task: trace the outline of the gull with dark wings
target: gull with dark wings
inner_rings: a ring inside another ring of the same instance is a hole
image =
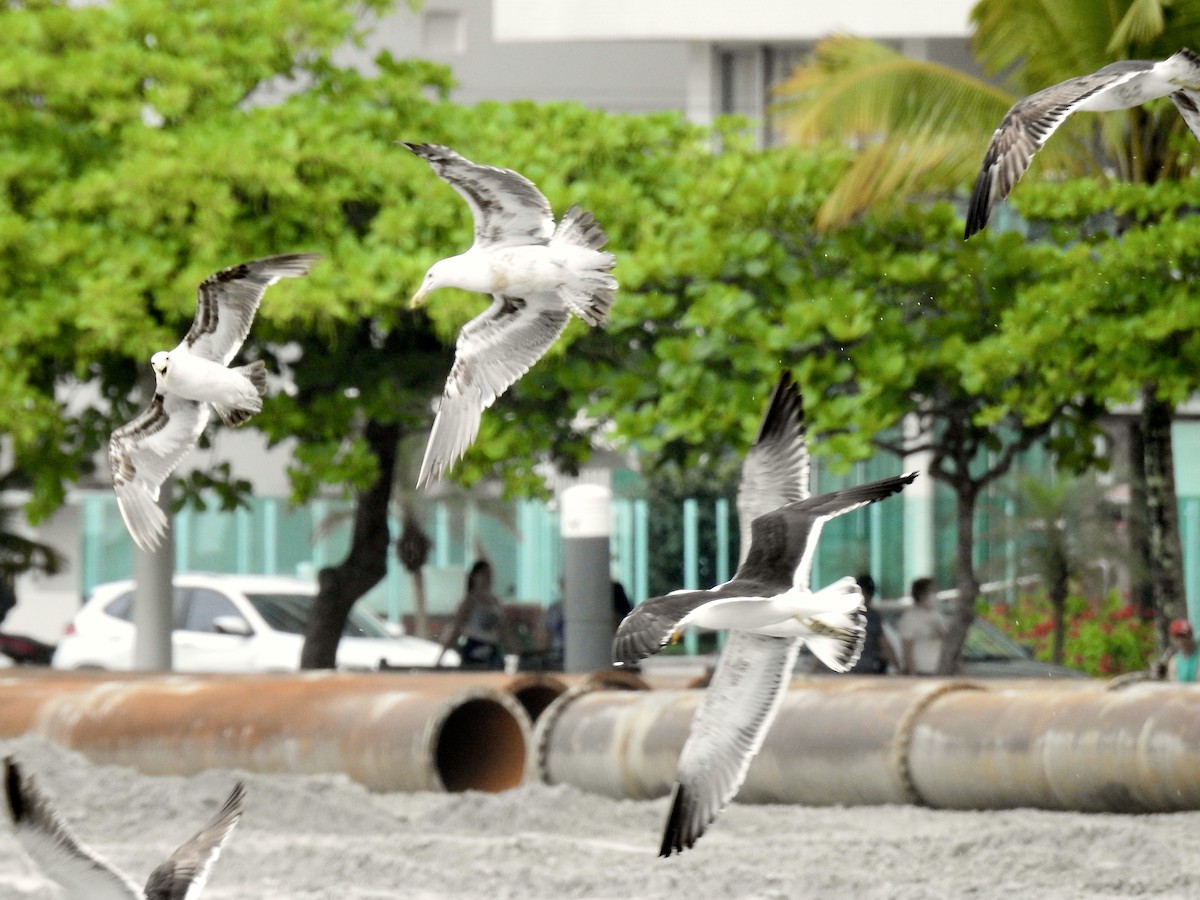
[[[5,760],[5,790],[7,805],[17,839],[42,872],[61,886],[69,900],[198,900],[224,844],[241,817],[245,787],[239,782],[211,821],[152,871],[143,889],[76,837],[35,782],[32,775],[24,774],[13,759]]]
[[[899,492],[916,477],[916,472],[809,498],[809,461],[800,397],[786,374],[774,391],[755,442],[744,461],[738,496],[741,562],[732,580],[706,591],[679,591],[640,603],[621,623],[613,644],[616,665],[631,664],[660,650],[687,624],[730,631],[681,754],[660,853],[664,857],[691,847],[737,792],[783,700],[800,645],[806,643],[815,656],[836,672],[848,671],[860,655],[865,634],[861,591],[853,578],[844,578],[814,593],[809,587],[813,556],[825,521]]]
[[[442,287],[455,287],[492,295],[492,305],[465,325],[457,338],[455,360],[444,389],[418,477],[418,488],[438,478],[467,451],[477,436],[482,412],[535,364],[563,332],[573,314],[593,327],[604,323],[618,286],[611,272],[615,262],[613,254],[600,251],[608,238],[590,213],[573,205],[556,225],[549,201],[528,178],[512,170],[477,164],[438,144],[404,143],[409,150],[422,158],[466,200],[474,218],[474,242],[466,252],[432,264],[411,303],[418,306],[430,292]]]
[[[134,542],[145,551],[156,550],[167,527],[167,518],[157,503],[161,486],[199,439],[210,417],[210,404],[228,426],[242,425],[262,409],[262,398],[266,390],[266,367],[261,360],[232,369],[227,367],[244,343],[265,289],[283,277],[303,277],[320,255],[307,253],[266,257],[226,268],[206,278],[200,285],[194,322],[181,343],[171,351],[158,351],[150,358],[157,389],[148,407],[131,421],[114,431],[109,442],[109,458],[118,505]]]
[[[1185,47],[1165,60],[1125,60],[1112,63],[1091,74],[1075,77],[1037,92],[1017,102],[1007,113],[994,133],[986,153],[969,202],[964,238],[969,238],[986,226],[993,206],[1007,197],[1030,164],[1033,156],[1070,115],[1078,111],[1101,112],[1131,108],[1160,97],[1169,96],[1194,135],[1200,140],[1200,57]]]

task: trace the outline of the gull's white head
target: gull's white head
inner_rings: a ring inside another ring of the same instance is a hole
[[[444,264],[447,260],[440,260],[432,265],[428,270],[417,293],[413,296],[410,302],[410,307],[415,308],[421,305],[427,295],[441,287],[451,286],[451,282],[447,278],[447,268]]]
[[[169,353],[165,351],[157,351],[151,358],[151,365],[155,375],[156,385],[161,387],[164,380],[166,378],[170,359]]]

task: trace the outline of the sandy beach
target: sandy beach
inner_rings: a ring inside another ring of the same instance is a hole
[[[81,838],[141,883],[153,866],[209,819],[239,777],[248,783],[246,812],[215,869],[204,896],[216,900],[361,900],[368,898],[539,900],[566,898],[858,898],[1019,897],[1023,898],[1198,897],[1200,878],[1195,861],[1200,844],[1200,812],[1127,816],[1018,810],[974,812],[944,811],[901,806],[863,808],[732,805],[690,852],[665,860],[656,857],[667,801],[616,801],[567,787],[529,784],[502,794],[370,793],[344,776],[286,776],[215,770],[192,777],[148,777],[121,766],[98,766],[39,737],[0,741],[0,752],[13,755],[36,777]],[[0,828],[0,898],[48,900],[59,895],[24,856],[6,821]]]

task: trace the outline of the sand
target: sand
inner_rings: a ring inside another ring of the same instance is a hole
[[[732,805],[691,850],[665,861],[656,854],[668,801],[616,801],[567,787],[530,784],[502,794],[372,794],[344,776],[263,775],[217,770],[186,778],[143,776],[129,768],[95,765],[38,737],[0,741],[0,753],[12,754],[33,773],[81,838],[141,883],[154,865],[208,820],[240,777],[248,783],[246,812],[214,870],[204,897],[213,900],[359,900],[370,898],[529,900],[572,898],[940,898],[1007,898],[1200,897],[1200,813],[1123,816],[1020,810],[981,812],[943,811],[901,806],[856,808]],[[24,856],[5,819],[0,822],[0,900],[42,900],[60,896]]]

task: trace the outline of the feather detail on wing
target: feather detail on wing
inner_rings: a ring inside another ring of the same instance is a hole
[[[807,584],[810,577],[812,560],[824,522],[890,496],[900,491],[917,477],[917,471],[831,492],[784,506],[757,518],[751,524],[752,535],[750,552],[734,577],[763,583],[802,586]]]
[[[1200,140],[1200,92],[1188,89],[1182,89],[1171,94],[1170,97],[1189,129],[1196,138]]]
[[[571,317],[552,294],[535,294],[525,299],[494,295],[493,303],[479,316],[469,322],[460,332],[456,346],[456,359],[449,375],[426,449],[417,483],[419,487],[441,477],[442,473],[465,453],[477,435],[482,412],[528,370],[560,336]]]
[[[147,900],[195,900],[203,889],[225,842],[240,819],[245,792],[243,783],[239,781],[222,807],[209,824],[181,846],[152,872],[146,884],[145,893]]]
[[[551,206],[546,198],[528,178],[512,170],[478,164],[441,145],[403,142],[405,147],[428,162],[436,174],[451,185],[466,201],[471,210],[474,222],[474,248],[485,249],[497,247],[548,243],[555,229]]]
[[[98,854],[79,841],[37,786],[32,776],[22,774],[16,762],[10,758],[5,760],[5,784],[7,804],[18,841],[44,874],[62,886],[68,897],[95,900],[135,900],[143,895],[136,885],[116,870]]]
[[[700,590],[691,591],[684,590],[647,600],[637,605],[621,622],[614,637],[613,648],[614,665],[631,665],[657,652],[669,643],[676,632],[698,608],[718,598],[712,591]]]
[[[1019,101],[1006,113],[989,144],[969,202],[965,238],[970,237],[985,227],[994,205],[1007,197],[1029,166],[1034,155],[1063,123],[1091,97],[1143,74],[1143,69],[1111,74],[1097,73],[1070,79],[1037,92]]]
[[[109,441],[109,460],[119,508],[132,538],[144,551],[156,550],[167,527],[166,516],[157,504],[160,487],[198,440],[209,418],[209,406],[172,395],[156,393],[148,407],[133,420],[114,431]]]
[[[321,258],[319,254],[303,253],[272,256],[231,266],[207,277],[199,286],[197,308],[193,322],[183,342],[194,355],[227,365],[240,349],[248,333],[261,300],[267,288],[283,277],[300,277],[306,275],[314,262]]]
[[[751,523],[754,519],[779,507],[808,497],[810,492],[810,460],[805,434],[802,402],[797,388],[789,374],[784,373],[778,381],[766,410],[757,436],[744,461],[736,499],[740,536],[740,564],[748,554],[751,541]]]
[[[693,722],[679,761],[669,815],[660,850],[661,857],[689,848],[736,794],[780,706],[795,663],[799,640],[766,636],[742,631],[731,631],[721,655],[720,662]]]

